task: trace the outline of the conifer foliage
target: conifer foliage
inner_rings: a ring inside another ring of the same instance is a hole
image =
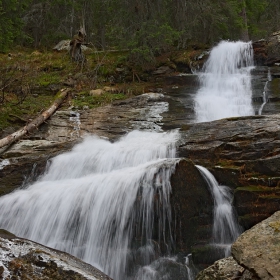
[[[259,39],[268,35],[280,28],[279,16],[280,12],[279,0],[152,0],[83,0],[79,1],[71,0],[0,0],[0,51],[4,52],[14,45],[32,46],[37,48],[44,47],[51,47],[60,40],[73,37],[82,25],[86,28],[88,42],[92,42],[97,49],[130,49],[133,59],[151,60],[154,56],[174,48],[186,48],[190,45],[199,43],[204,44],[212,44],[222,39],[237,40],[252,40]]]

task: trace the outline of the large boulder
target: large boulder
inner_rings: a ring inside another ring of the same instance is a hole
[[[212,265],[199,273],[196,278],[198,280],[206,279],[210,280],[214,279],[223,280],[233,279],[248,280],[254,280],[258,279],[267,280],[280,279],[280,210],[268,218],[259,223],[243,233],[232,246],[232,253],[233,257],[222,259],[217,261]]]
[[[37,280],[41,279],[48,280],[62,280],[66,279],[73,280],[108,280],[112,279],[99,270],[88,264],[66,253],[52,249],[26,239],[18,238],[6,231],[0,230],[0,279],[30,279]]]
[[[211,238],[212,234],[213,208],[213,200],[212,198],[206,182],[192,161],[183,159],[177,165],[175,173],[171,177],[172,192],[170,201],[172,206],[173,219],[175,232],[174,235],[176,239],[176,247],[179,252],[190,252],[193,246],[199,244],[203,245],[208,244]]]
[[[232,252],[233,256],[237,261],[238,263],[252,272],[256,279],[269,280],[275,279],[280,279],[280,211],[278,211],[272,215],[272,216],[251,228],[251,229],[243,233],[232,246]]]

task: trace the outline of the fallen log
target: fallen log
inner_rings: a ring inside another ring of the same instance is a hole
[[[40,126],[41,124],[53,114],[66,98],[70,90],[71,89],[65,88],[67,89],[62,89],[58,92],[57,97],[52,105],[45,111],[25,126],[19,130],[11,134],[0,140],[0,148],[1,148],[5,146],[10,145],[21,138],[25,135],[30,133]]]

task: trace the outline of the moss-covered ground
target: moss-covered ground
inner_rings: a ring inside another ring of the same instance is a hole
[[[74,63],[70,59],[67,51],[57,52],[51,50],[47,51],[39,51],[19,49],[14,49],[10,54],[0,54],[0,136],[2,131],[10,127],[16,128],[23,125],[44,110],[54,101],[56,93],[63,87],[71,87],[71,94],[64,106],[73,106],[79,108],[93,108],[107,104],[115,100],[123,99],[146,92],[151,88],[155,88],[160,86],[158,82],[152,81],[149,77],[151,76],[148,70],[142,70],[127,60],[128,53],[124,51],[105,52],[89,51],[85,52],[86,58],[86,62],[81,64]],[[100,89],[105,87],[110,87],[114,90],[109,90],[100,95],[89,94],[91,90]],[[158,66],[165,62],[159,59]],[[151,67],[150,71],[155,69]]]

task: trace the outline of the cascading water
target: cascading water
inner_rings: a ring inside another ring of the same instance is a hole
[[[146,265],[153,261],[162,247],[168,253],[169,246],[167,242],[172,242],[172,236],[170,232],[171,212],[170,213],[169,195],[171,188],[169,180],[176,162],[175,155],[175,144],[178,138],[178,132],[160,133],[133,131],[114,144],[96,137],[90,137],[78,145],[70,152],[60,155],[53,159],[46,173],[34,184],[23,190],[19,190],[0,198],[0,227],[10,231],[18,235],[70,253],[90,263],[104,271],[116,280],[121,279],[130,279],[131,275],[137,274],[137,267]],[[157,237],[157,242],[153,242],[154,233]]]
[[[229,117],[236,117],[240,116],[253,115],[254,111],[251,102],[252,91],[251,88],[251,77],[250,72],[253,67],[253,53],[252,44],[239,41],[235,42],[222,41],[217,46],[213,48],[207,61],[204,67],[204,71],[199,75],[201,86],[194,99],[194,108],[196,116],[196,122],[206,122]]]
[[[231,245],[237,238],[242,232],[242,230],[237,221],[237,218],[234,212],[234,210],[231,204],[232,199],[232,195],[228,187],[219,185],[213,175],[205,168],[197,165],[197,167],[208,184],[214,200],[214,211],[213,234],[213,245],[218,248],[224,252],[224,257],[230,256],[230,249]]]
[[[264,87],[263,94],[263,102],[260,108],[259,107],[258,115],[261,115],[264,107],[268,100],[268,83],[272,81],[272,77],[271,74],[270,69],[268,69],[267,78],[267,80]]]
[[[192,254],[190,254],[186,257],[186,261],[185,261],[187,269],[188,275],[188,280],[195,280],[195,276],[197,273],[197,272],[192,262]]]

